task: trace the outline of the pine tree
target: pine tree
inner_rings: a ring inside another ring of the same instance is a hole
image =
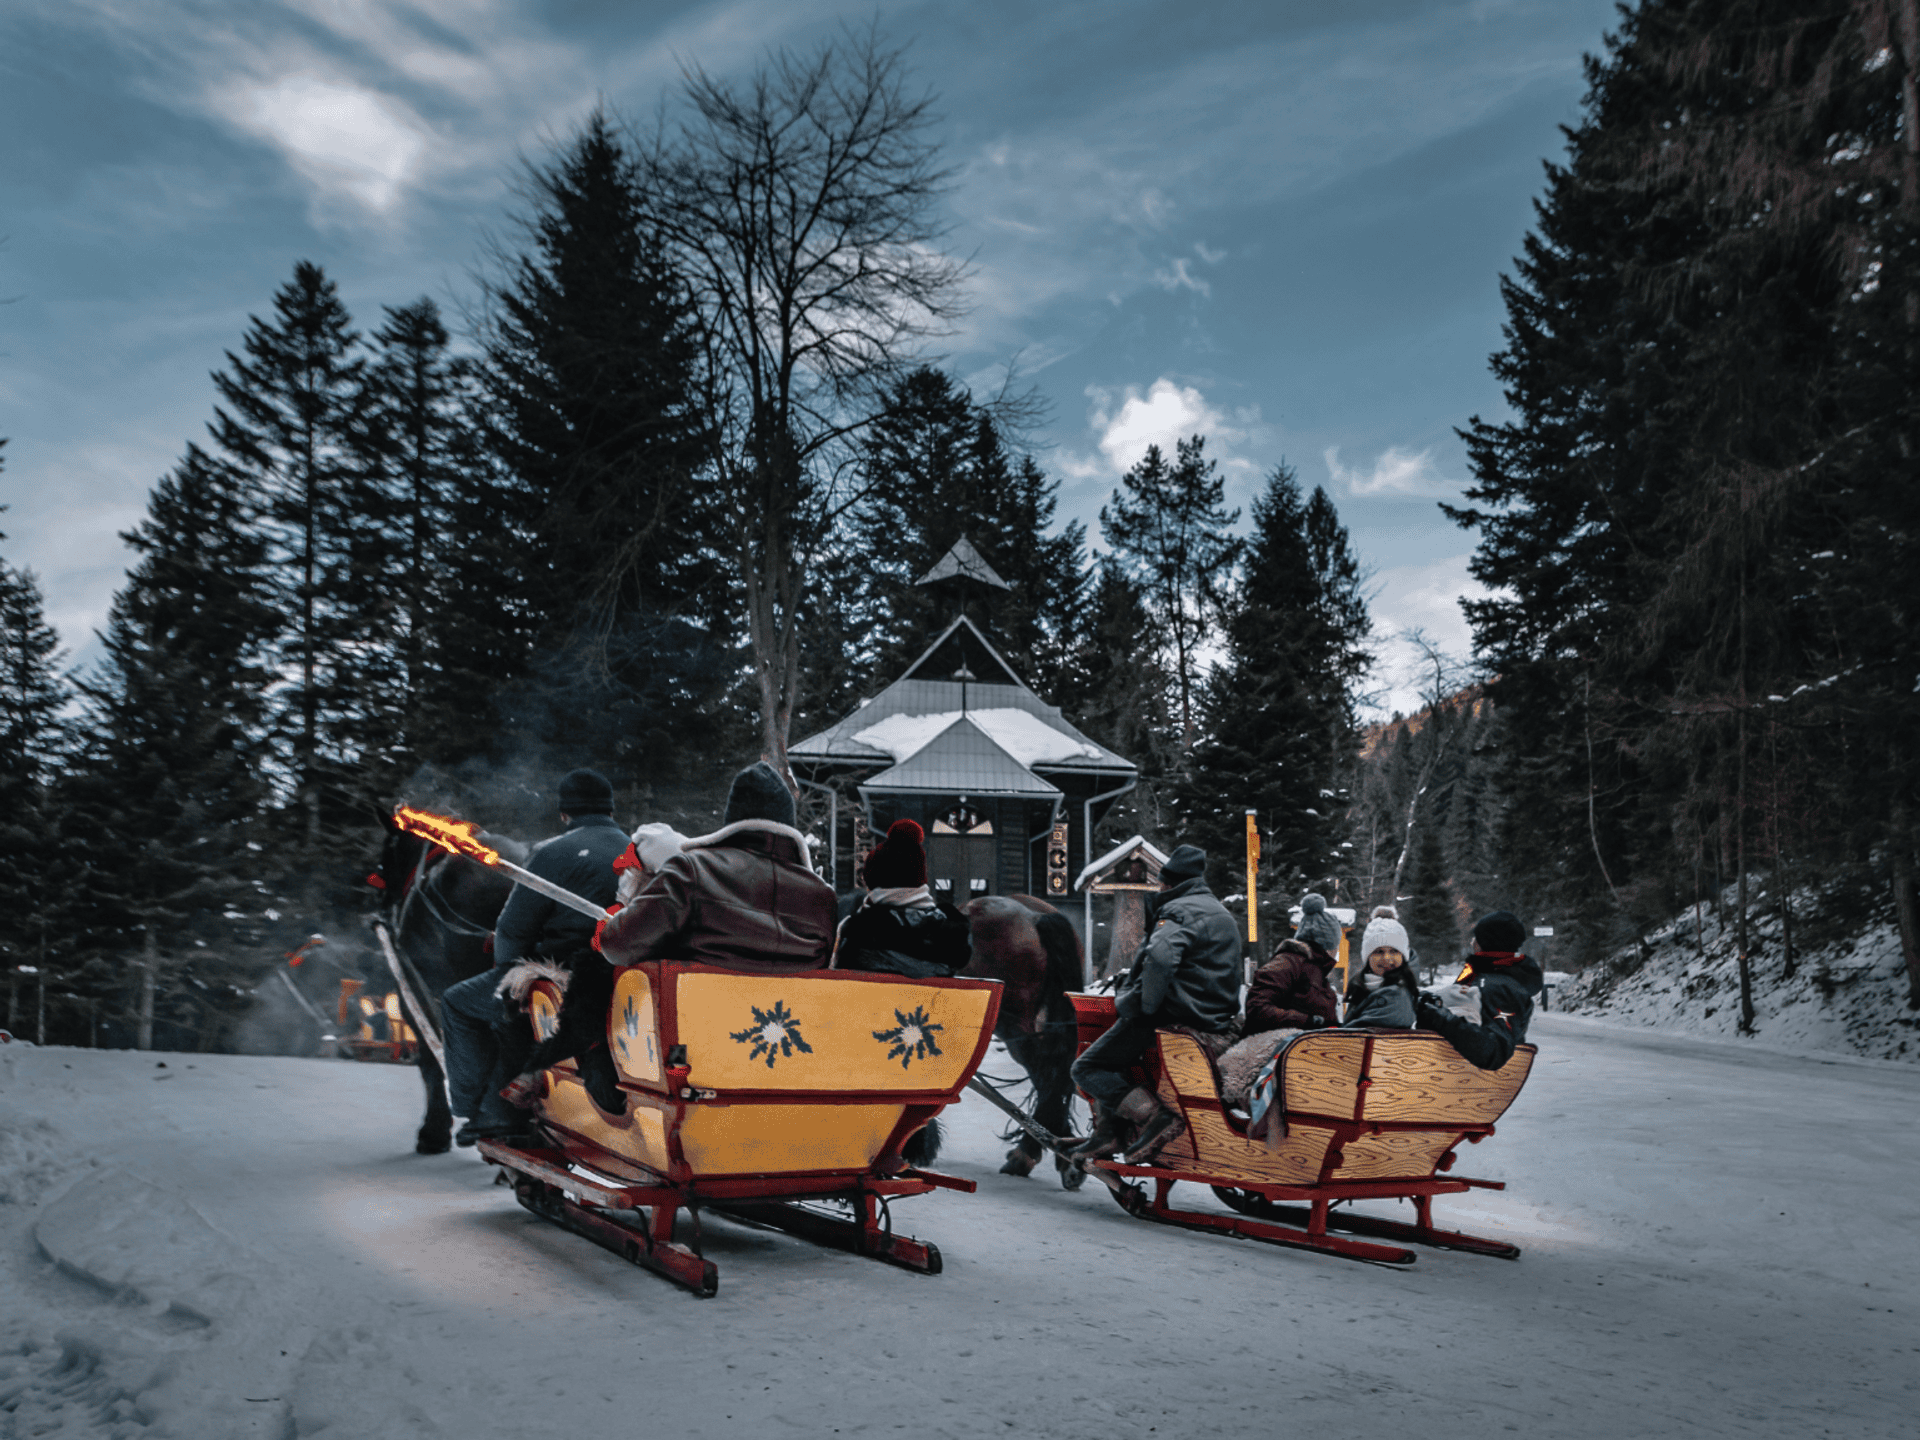
[[[909,374],[888,396],[885,413],[870,429],[862,456],[862,498],[845,523],[843,546],[862,565],[856,595],[850,604],[868,644],[867,682],[897,673],[950,619],[955,597],[917,583],[962,538],[972,543],[1010,588],[969,587],[964,603],[1022,676],[1044,692],[1059,670],[1086,583],[1083,527],[1073,523],[1052,534],[1057,486],[1029,455],[1010,455],[993,415],[941,371],[924,367]]]
[[[717,551],[718,497],[705,472],[714,439],[703,401],[700,352],[685,289],[646,218],[637,169],[603,112],[596,111],[555,157],[527,174],[524,253],[501,256],[499,273],[486,282],[488,313],[481,332],[488,443],[508,478],[519,511],[516,541],[525,549],[517,603],[532,631],[532,647],[518,685],[500,699],[505,746],[565,746],[578,758],[651,770],[711,747],[713,725],[736,673],[727,632],[733,595]]]
[[[1197,739],[1196,698],[1200,680],[1199,649],[1214,630],[1214,616],[1222,597],[1220,580],[1238,558],[1239,544],[1230,533],[1240,513],[1223,509],[1224,486],[1214,462],[1204,456],[1204,438],[1198,435],[1177,442],[1175,462],[1170,466],[1156,444],[1122,478],[1121,486],[1100,513],[1101,530],[1140,589],[1153,623],[1152,633],[1169,660],[1184,751],[1191,751]]]
[[[1369,658],[1361,645],[1370,626],[1347,536],[1322,489],[1304,499],[1293,470],[1281,464],[1252,506],[1253,529],[1221,616],[1226,653],[1201,690],[1203,733],[1177,786],[1184,834],[1201,842],[1215,859],[1216,880],[1233,875],[1233,889],[1245,887],[1235,858],[1244,851],[1244,812],[1253,809],[1261,831],[1263,890],[1272,886],[1296,894],[1335,873],[1333,846],[1343,823],[1354,743],[1354,687]]]
[[[80,745],[61,788],[73,851],[92,875],[87,906],[76,909],[70,931],[78,959],[91,962],[81,988],[103,991],[127,1017],[139,1048],[153,1044],[155,1022],[172,1023],[171,1044],[218,1049],[245,1008],[266,930],[262,853],[269,793],[265,775],[269,664],[280,623],[267,541],[256,525],[245,481],[191,445],[181,464],[154,488],[143,523],[123,537],[140,557],[111,608],[101,663],[79,682],[86,713]]]
[[[277,698],[273,723],[298,817],[303,866],[317,865],[335,824],[362,825],[360,802],[373,799],[360,771],[361,749],[373,733],[364,710],[392,669],[393,648],[386,628],[387,596],[380,592],[378,511],[370,512],[360,441],[368,395],[358,339],[335,287],[317,265],[300,261],[290,282],[275,294],[273,320],[253,319],[239,355],[228,352],[228,369],[213,376],[223,400],[211,429],[223,463],[244,477],[271,541],[271,571],[284,622],[273,667],[287,679]]]
[[[60,716],[69,692],[60,674],[59,638],[47,621],[36,576],[0,560],[0,966],[46,963],[44,920],[58,874],[46,833],[53,817],[48,792],[66,737]]]
[[[480,439],[474,365],[450,351],[450,336],[431,298],[386,311],[386,324],[374,333],[368,409],[361,438],[370,480],[366,501],[376,508],[380,591],[391,599],[389,628],[396,641],[380,746],[392,757],[386,771],[397,778],[419,760],[451,768],[489,751],[494,727],[493,692],[502,677],[524,673],[531,637],[525,607],[525,563],[511,485],[500,475]]]

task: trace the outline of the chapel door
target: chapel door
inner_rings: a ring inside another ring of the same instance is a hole
[[[934,821],[927,843],[929,878],[935,897],[963,907],[969,900],[994,892],[994,877],[997,859],[997,843],[992,824],[966,805],[960,805]]]

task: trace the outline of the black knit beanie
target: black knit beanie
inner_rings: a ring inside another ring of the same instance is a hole
[[[1485,916],[1474,927],[1474,943],[1479,951],[1489,953],[1517,953],[1524,947],[1527,937],[1525,927],[1518,917],[1507,911],[1498,911]]]
[[[1163,887],[1170,887],[1201,875],[1205,872],[1207,858],[1204,850],[1192,844],[1182,844],[1173,851],[1161,869],[1160,878]]]
[[[792,826],[797,818],[793,795],[779,775],[767,762],[761,761],[737,774],[732,783],[722,825],[730,825],[743,820],[757,819]]]
[[[573,816],[611,813],[614,805],[613,787],[608,779],[597,771],[583,768],[569,772],[562,780],[558,788],[558,806],[563,813]]]

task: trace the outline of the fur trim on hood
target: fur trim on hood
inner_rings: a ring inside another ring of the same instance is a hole
[[[734,822],[706,835],[686,839],[679,848],[685,850],[715,846],[738,834],[756,832],[785,836],[792,839],[799,845],[805,863],[811,866],[811,843],[807,836],[792,826],[773,821],[749,818]]]

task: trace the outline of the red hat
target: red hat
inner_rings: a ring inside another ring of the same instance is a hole
[[[867,886],[872,889],[909,888],[926,884],[928,878],[924,848],[924,832],[919,824],[909,819],[900,819],[891,825],[883,842],[867,855],[864,866],[864,875]]]

